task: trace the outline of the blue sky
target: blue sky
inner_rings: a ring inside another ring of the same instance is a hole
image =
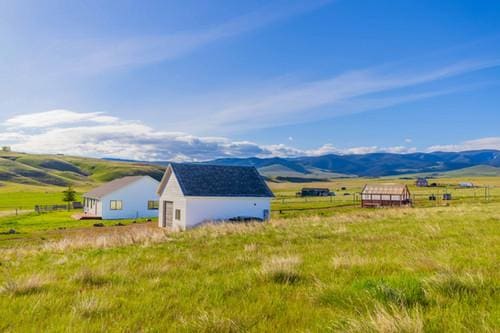
[[[8,1],[0,3],[0,143],[22,151],[72,154],[89,156],[188,161],[223,157],[316,155],[330,153],[399,152],[500,148],[500,1],[388,1],[313,1]]]

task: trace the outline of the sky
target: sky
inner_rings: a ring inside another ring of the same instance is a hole
[[[391,1],[387,0],[220,1],[96,1],[4,0],[0,5],[0,145],[9,145],[16,151],[146,160],[199,161],[227,157],[281,157],[388,152],[398,153],[500,149],[500,1],[420,0]]]

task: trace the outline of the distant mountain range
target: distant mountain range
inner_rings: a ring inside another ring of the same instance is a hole
[[[359,176],[366,177],[377,177],[421,173],[434,174],[478,166],[486,166],[493,170],[500,167],[500,150],[479,150],[477,151],[418,153],[407,154],[377,153],[354,155],[341,155],[331,154],[322,156],[289,158],[228,158],[214,160],[206,163],[226,165],[244,165],[257,167],[262,174],[270,178],[282,177],[286,179],[295,177],[304,178],[316,178],[347,177]]]
[[[219,159],[207,162],[211,164],[256,166],[261,174],[270,180],[298,182],[318,181],[341,177],[375,177],[405,175],[440,176],[500,176],[500,151],[492,150],[481,151],[398,154],[381,153],[358,155],[329,155],[314,157],[284,158],[239,158]],[[89,158],[58,155],[46,155],[0,152],[0,186],[9,183],[45,186],[51,185],[62,186],[74,185],[84,187],[89,187],[102,182],[129,175],[149,175],[160,180],[168,162],[147,162]]]

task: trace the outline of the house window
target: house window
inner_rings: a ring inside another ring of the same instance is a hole
[[[121,210],[123,209],[123,205],[122,200],[111,200],[110,203],[110,210]]]
[[[148,210],[158,210],[159,208],[159,201],[151,200],[149,200],[148,203]]]
[[[177,220],[181,220],[181,211],[180,209],[176,209],[175,212],[175,219]]]

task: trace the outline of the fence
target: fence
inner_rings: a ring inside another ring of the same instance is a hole
[[[37,205],[34,207],[34,211],[37,213],[50,212],[55,211],[66,210],[70,210],[71,208],[72,207],[68,204],[64,205]]]
[[[487,187],[462,188],[458,187],[444,187],[432,187],[420,188],[411,195],[413,207],[426,207],[444,205],[450,205],[462,203],[483,203],[496,202],[500,201],[500,192],[498,187],[491,186]],[[326,197],[308,197],[286,196],[277,196],[273,201],[272,207],[275,213],[282,214],[289,212],[314,211],[321,211],[338,208],[355,207],[360,205],[360,193],[352,191],[346,195],[341,195]],[[443,194],[451,194],[451,200],[443,200]],[[435,200],[429,199],[432,195]]]
[[[82,204],[79,202],[75,202],[67,204],[51,205],[35,205],[34,210],[37,213],[50,212],[55,211],[68,210],[75,209],[79,209],[83,208]]]
[[[360,197],[358,193],[353,193],[346,195],[322,197],[324,196],[312,197],[276,197],[273,202],[273,211],[278,212],[279,214],[296,211],[325,210],[344,207],[354,207],[359,205],[360,201]]]

